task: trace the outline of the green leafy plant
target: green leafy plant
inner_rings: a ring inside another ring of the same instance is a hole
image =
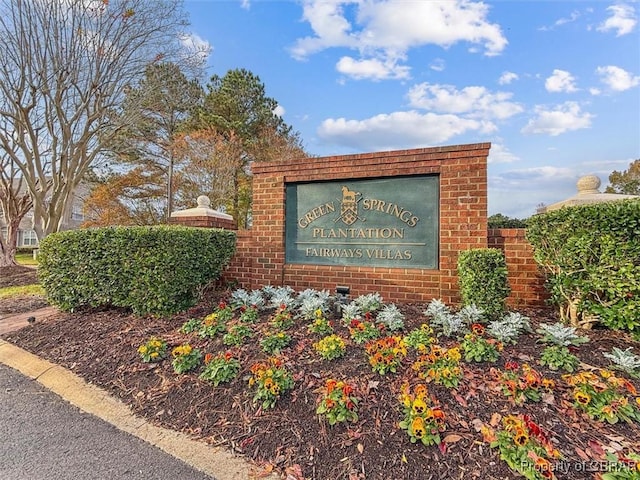
[[[436,342],[433,329],[427,324],[423,323],[417,328],[413,330],[403,337],[405,344],[419,351],[423,351],[428,349],[430,345]]]
[[[505,461],[510,468],[530,480],[556,479],[551,461],[561,458],[559,451],[554,448],[546,432],[526,415],[508,415],[502,418],[502,428],[496,432],[489,426],[485,425],[482,429],[484,440],[490,442],[490,446],[499,450],[501,460]]]
[[[636,452],[629,451],[626,455],[621,452],[615,453],[607,452],[605,459],[608,463],[607,468],[607,473],[602,473],[602,480],[640,480],[640,455],[635,453]]]
[[[473,324],[471,333],[466,334],[460,345],[466,362],[494,362],[498,359],[503,348],[502,343],[492,339],[488,339],[484,337],[485,331],[484,327],[480,324]]]
[[[600,369],[597,374],[589,371],[582,371],[572,375],[567,374],[562,377],[573,390],[574,406],[587,414],[590,418],[614,424],[621,420],[630,423],[634,421],[640,422],[640,399],[634,386],[628,380],[616,377],[611,371]],[[630,398],[633,394],[636,398]]]
[[[381,330],[371,321],[365,319],[365,320],[352,319],[349,325],[350,338],[357,344],[361,344],[373,339],[379,338],[381,334]]]
[[[175,372],[176,373],[180,374],[188,372],[198,367],[202,359],[202,354],[199,349],[195,349],[189,344],[183,344],[174,348],[171,353],[173,358],[172,362],[172,366]]]
[[[404,384],[401,390],[401,394],[399,399],[403,412],[403,418],[399,423],[399,427],[406,431],[412,443],[420,442],[425,445],[437,445],[441,443],[440,433],[446,431],[446,421],[444,411],[438,406],[433,404],[432,399],[429,397],[427,387],[421,383],[417,385],[411,390],[408,384]]]
[[[603,356],[613,362],[612,368],[623,371],[633,378],[640,378],[640,357],[631,352],[632,347],[623,350],[613,347],[611,353],[604,353]]]
[[[198,331],[198,335],[203,338],[213,338],[220,333],[224,333],[226,330],[226,326],[223,317],[219,315],[218,311],[215,311],[205,317],[202,321],[200,329]]]
[[[313,345],[317,353],[325,360],[331,360],[344,356],[346,349],[346,345],[343,339],[337,335],[333,334],[321,339]]]
[[[372,368],[376,372],[383,375],[389,372],[395,373],[402,363],[407,353],[406,346],[403,340],[400,336],[390,336],[368,342],[365,346],[365,350]]]
[[[540,359],[540,364],[546,366],[552,370],[562,370],[568,372],[574,372],[578,367],[580,362],[577,356],[572,353],[568,347],[554,345],[544,347]]]
[[[357,410],[359,399],[354,393],[354,387],[348,383],[332,379],[328,379],[325,385],[320,391],[321,395],[319,405],[316,411],[317,415],[324,415],[332,426],[340,422],[356,422],[358,418]]]
[[[181,333],[188,334],[199,331],[202,327],[202,319],[198,318],[191,318],[181,326],[180,331]]]
[[[223,337],[223,344],[230,346],[238,346],[243,344],[245,340],[252,337],[253,333],[252,329],[248,326],[242,323],[236,325],[230,326],[227,333]]]
[[[236,233],[228,230],[210,229],[165,225],[138,227],[113,227],[71,230],[50,234],[40,242],[38,258],[39,262],[38,277],[46,293],[48,301],[65,311],[71,311],[84,306],[95,307],[109,306],[129,308],[137,315],[168,315],[186,310],[196,304],[204,286],[218,278],[235,251]]]
[[[264,362],[257,362],[250,367],[251,376],[249,380],[249,385],[255,388],[255,393],[253,399],[254,403],[261,402],[262,409],[269,409],[274,407],[277,401],[284,393],[293,388],[294,384],[293,376],[284,366],[282,361],[276,357],[272,357]]]
[[[235,358],[231,352],[226,352],[224,353],[220,353],[214,356],[211,354],[206,354],[204,360],[205,367],[199,377],[200,378],[216,386],[224,382],[229,382],[237,377],[241,367],[240,362]]]
[[[161,360],[165,358],[167,354],[167,345],[166,341],[157,337],[152,337],[143,344],[139,346],[137,350],[141,357],[144,362],[156,362]]]
[[[320,335],[328,335],[334,332],[333,326],[333,322],[327,319],[324,313],[320,308],[315,311],[315,317],[312,323],[308,327],[309,332]]]
[[[285,330],[290,328],[293,326],[294,322],[292,314],[287,305],[282,304],[276,311],[272,316],[270,320],[271,325],[276,329],[281,330]]]
[[[640,267],[634,259],[640,258],[640,244],[637,240],[640,214],[640,201],[628,200],[564,208],[531,217],[526,235],[534,250],[534,258],[546,274],[551,300],[558,308],[563,321],[567,320],[575,327],[583,321],[598,320],[610,328],[634,331],[640,329]]]
[[[247,307],[243,306],[238,310],[240,310],[239,321],[243,323],[253,323],[257,321],[259,317],[259,311],[257,307],[253,306],[249,306]]]
[[[280,353],[281,350],[285,348],[289,345],[291,341],[291,337],[285,332],[281,331],[266,335],[261,341],[260,344],[263,351],[268,354],[272,355]]]
[[[448,388],[457,388],[460,381],[463,375],[463,371],[460,365],[461,353],[459,347],[445,348],[435,344],[431,344],[428,351],[418,357],[417,361],[412,366],[413,370],[417,371],[420,378],[424,379],[428,381],[433,381],[437,384],[442,385]]]
[[[473,249],[461,251],[458,258],[458,272],[461,296],[463,305],[474,305],[482,310],[490,318],[494,318],[504,313],[506,300],[510,293],[506,262],[502,250],[486,248],[482,249]]]

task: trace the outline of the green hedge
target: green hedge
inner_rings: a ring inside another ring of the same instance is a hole
[[[234,254],[236,238],[235,232],[216,229],[203,229],[175,226],[154,226],[150,227],[123,227],[76,230],[51,234],[41,242],[39,253],[39,278],[50,302],[64,310],[69,311],[85,306],[97,307],[110,306],[131,308],[135,314],[170,314],[186,310],[198,302],[199,289],[220,276],[223,268]]]
[[[473,249],[461,251],[458,258],[458,274],[463,306],[472,305],[482,309],[489,318],[495,318],[504,313],[506,300],[510,293],[506,263],[502,250],[487,248],[482,249]]]
[[[554,303],[560,307],[563,318],[568,318],[575,324],[594,316],[611,329],[640,330],[640,200],[630,200],[564,208],[531,217],[526,236],[534,248],[534,258],[547,274],[547,283]]]

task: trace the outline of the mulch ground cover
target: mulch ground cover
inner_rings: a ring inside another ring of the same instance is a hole
[[[207,300],[187,312],[167,318],[137,317],[124,310],[86,310],[63,315],[52,321],[38,322],[3,338],[54,363],[65,366],[89,382],[104,388],[129,405],[135,413],[158,425],[190,434],[212,444],[225,446],[255,462],[257,478],[263,472],[280,472],[290,480],[303,479],[404,479],[419,480],[454,478],[507,479],[519,477],[482,438],[481,425],[500,428],[500,419],[511,414],[526,414],[544,430],[564,459],[555,463],[555,477],[568,479],[601,478],[606,452],[640,452],[640,424],[620,422],[613,424],[591,420],[575,408],[570,388],[558,373],[536,364],[543,347],[538,341],[540,335],[523,334],[516,345],[506,345],[497,363],[462,363],[464,375],[457,389],[429,383],[428,389],[446,415],[446,430],[441,433],[442,444],[430,446],[412,444],[406,432],[398,427],[402,414],[398,398],[404,383],[412,385],[422,382],[411,367],[418,355],[411,348],[399,372],[381,375],[372,371],[362,345],[347,342],[346,356],[330,361],[322,360],[312,346],[321,337],[307,332],[308,320],[298,319],[288,331],[293,341],[282,353],[284,364],[293,374],[296,386],[267,411],[252,402],[253,392],[248,384],[251,365],[268,357],[260,348],[258,334],[245,344],[231,349],[223,344],[220,336],[206,340],[193,333],[180,333],[180,327],[191,318],[203,318],[214,310],[220,300],[229,300],[229,291],[209,293]],[[154,335],[164,339],[171,348],[187,342],[209,354],[231,350],[242,366],[238,378],[216,387],[198,378],[199,371],[180,375],[173,372],[170,358],[157,363],[143,363],[136,349]],[[515,405],[496,384],[495,369],[503,370],[508,362],[528,363],[557,384],[541,401]],[[354,385],[360,399],[357,422],[331,425],[316,413],[320,389],[328,378],[343,379]],[[592,341],[576,349],[583,368],[605,367],[611,364],[602,354],[616,347],[640,352],[640,345],[623,333],[597,329],[584,332]],[[405,333],[427,321],[424,304],[398,305],[405,317]],[[552,310],[520,312],[529,316],[534,330],[539,324],[557,321]],[[274,310],[264,310],[254,328],[259,331],[267,325]],[[335,333],[349,340],[349,330],[335,318]],[[445,346],[455,341],[441,336],[439,342]],[[640,382],[631,378],[629,385],[640,390]],[[621,378],[629,378],[623,373],[615,373]]]

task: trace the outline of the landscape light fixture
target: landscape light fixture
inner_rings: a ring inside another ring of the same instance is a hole
[[[350,287],[346,286],[337,286],[336,289],[336,293],[340,296],[345,296],[349,295],[350,291]]]
[[[348,296],[350,291],[350,287],[346,286],[336,286],[336,300],[334,306],[336,315],[340,316],[342,314],[341,309],[342,311],[342,306],[347,304]]]

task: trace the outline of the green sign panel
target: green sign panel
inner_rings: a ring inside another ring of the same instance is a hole
[[[363,266],[378,266],[398,268],[438,268],[439,180],[435,175],[290,184],[286,184],[286,263]]]

